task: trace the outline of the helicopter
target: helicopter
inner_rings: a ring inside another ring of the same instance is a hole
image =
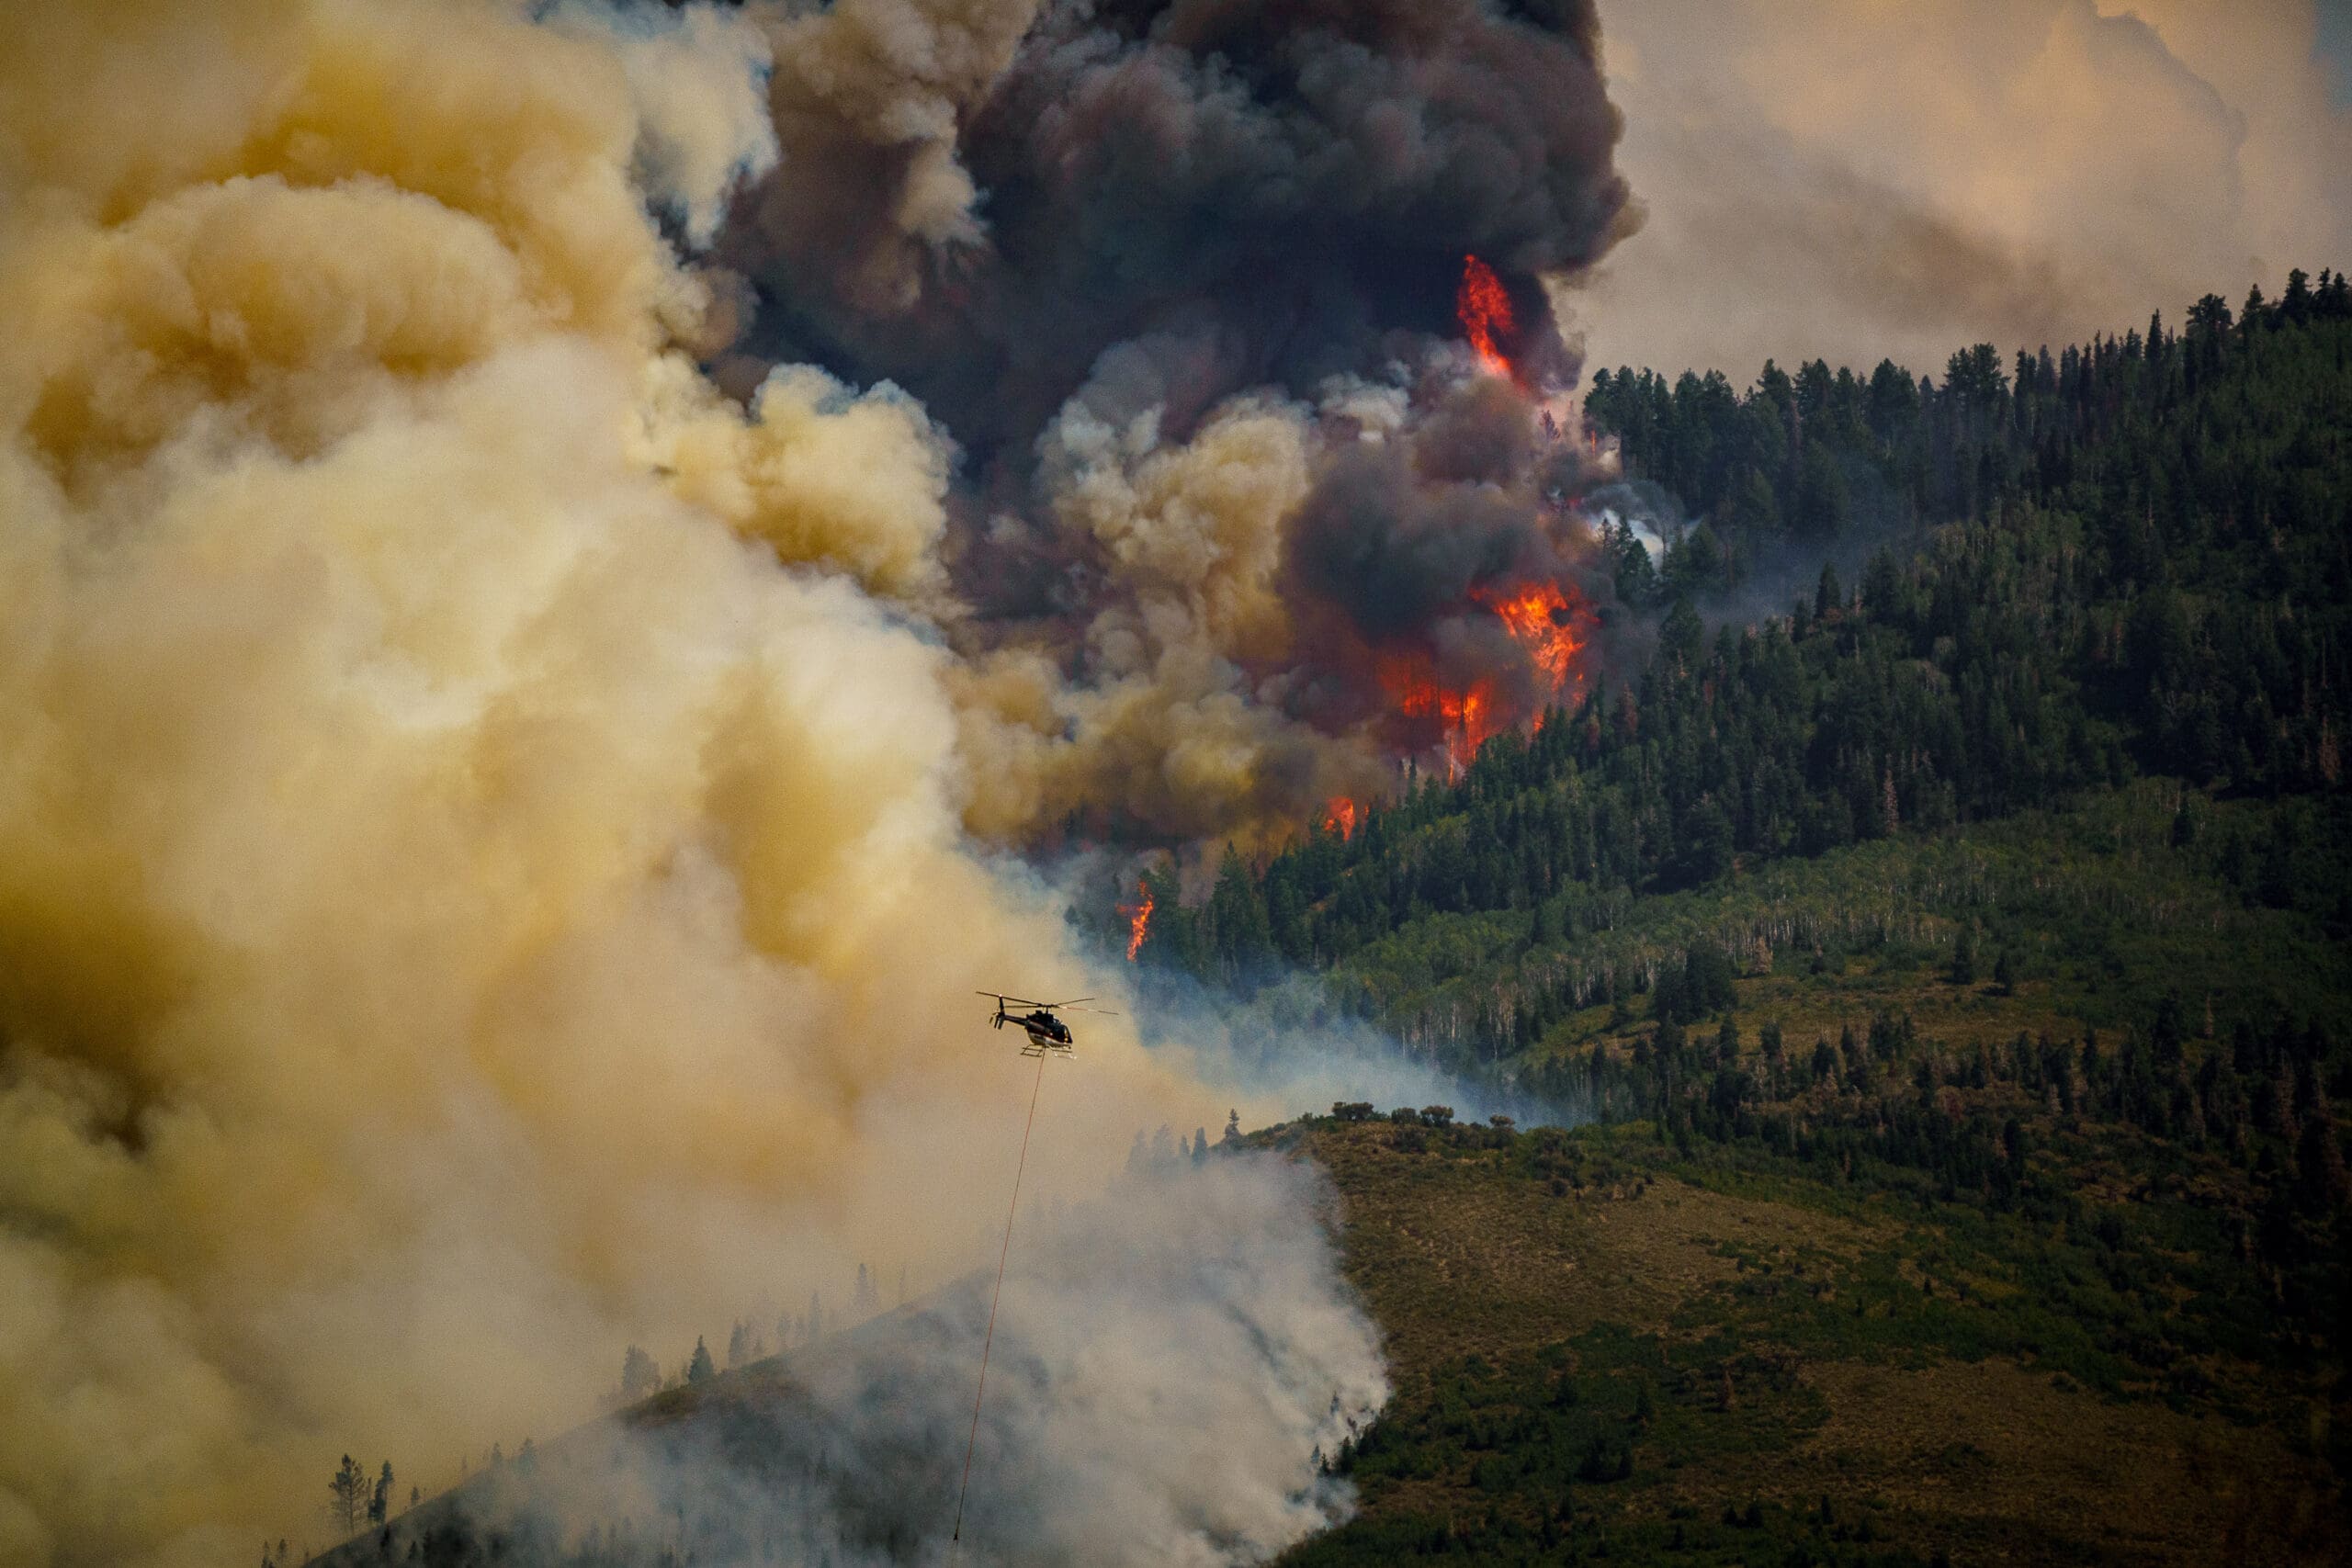
[[[1069,1027],[1056,1016],[1056,1010],[1072,1010],[1116,1017],[1113,1010],[1079,1006],[1095,998],[1089,997],[1048,1003],[978,990],[976,994],[994,998],[998,1004],[990,1027],[1000,1029],[1011,1021],[1025,1031],[1028,1039],[1020,1054],[1025,1057],[1042,1056],[1049,1053],[1067,1056],[1073,1052],[1073,1037]],[[1010,1013],[1009,1006],[1021,1006],[1035,1010],[1023,1014]]]

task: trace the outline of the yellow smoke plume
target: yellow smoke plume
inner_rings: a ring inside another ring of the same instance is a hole
[[[1371,796],[1385,786],[1386,772],[1363,737],[1329,737],[1283,716],[1279,690],[1261,689],[1248,671],[1276,669],[1292,649],[1293,628],[1281,585],[1285,524],[1308,494],[1322,438],[1306,409],[1250,395],[1216,411],[1186,442],[1163,444],[1156,408],[1120,423],[1099,418],[1074,398],[1042,439],[1044,485],[1067,552],[1098,565],[1103,591],[1081,631],[1086,680],[1067,683],[1044,651],[1021,646],[996,650],[950,672],[976,785],[965,815],[976,833],[1007,839],[1092,809],[1180,838],[1266,843],[1290,834],[1334,795]]]
[[[0,1562],[224,1562],[263,1537],[324,1540],[311,1508],[338,1454],[390,1455],[431,1489],[467,1450],[578,1418],[635,1337],[672,1353],[812,1258],[961,1263],[989,1220],[941,1176],[994,1158],[1018,1094],[968,992],[984,984],[1085,988],[1056,908],[973,856],[958,817],[972,794],[945,650],[910,616],[938,601],[945,448],[916,409],[785,371],[747,414],[712,396],[688,365],[709,300],[646,209],[707,214],[729,129],[763,123],[726,105],[671,114],[655,99],[679,84],[729,80],[756,106],[755,46],[713,19],[662,39],[659,61],[577,7],[534,26],[520,5],[441,0],[130,0],[0,10]],[[1114,1022],[1100,1033],[1041,1179],[1101,1160],[1172,1093]]]

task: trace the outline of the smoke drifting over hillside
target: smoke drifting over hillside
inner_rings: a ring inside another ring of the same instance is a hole
[[[1595,254],[1623,208],[1580,8],[1261,7],[1261,38],[1224,10],[872,5],[667,16],[454,0],[141,0],[0,13],[0,1560],[53,1563],[214,1562],[292,1535],[338,1453],[390,1454],[430,1485],[460,1450],[571,1421],[629,1339],[666,1347],[869,1256],[934,1280],[977,1262],[1023,1084],[975,1011],[975,986],[1098,989],[1055,899],[971,837],[1026,843],[1083,810],[1149,836],[1274,832],[1331,795],[1377,789],[1398,749],[1448,747],[1467,721],[1388,686],[1382,660],[1524,709],[1576,615],[1510,622],[1478,597],[1574,577],[1578,527],[1548,497],[1576,457],[1536,433],[1537,398],[1561,366],[1532,276]],[[1216,1405],[1252,1476],[1302,1488],[1327,1401],[1377,1397],[1366,1334],[1280,1179],[1233,1172],[1235,1236],[1174,1235],[1176,1271],[1261,1245],[1295,1265],[1228,1270],[1200,1303],[1260,1324],[1253,1359],[1219,1359],[1211,1332],[1169,1347],[1168,1375]],[[1049,1094],[1030,1179],[1046,1197],[1095,1191],[1137,1126],[1217,1118],[1227,1091],[1184,1080],[1106,1019]],[[1216,1552],[1275,1545],[1324,1513],[1142,1458],[1122,1499],[1196,1537],[1252,1507]],[[1448,294],[1475,243],[1530,304],[1507,380],[1448,339]],[[776,360],[747,409],[697,368],[740,341]],[[1092,118],[1015,136],[1022,107],[1066,94]],[[678,249],[708,235],[768,293]],[[1446,556],[1446,528],[1476,515],[1475,557]],[[730,182],[776,170],[722,223]],[[1371,475],[1379,521],[1340,503]]]
[[[978,1428],[971,1496],[956,1542],[954,1505],[973,1411],[970,1378],[990,1315],[989,1272],[968,1275],[924,1303],[699,1393],[691,1419],[658,1411],[638,1425],[604,1425],[572,1436],[393,1526],[392,1556],[435,1530],[481,1547],[494,1535],[517,1568],[540,1568],[594,1542],[601,1562],[973,1562],[1134,1564],[1258,1562],[1347,1511],[1350,1490],[1317,1463],[1361,1429],[1387,1393],[1371,1325],[1329,1291],[1329,1246],[1315,1216],[1331,1196],[1309,1172],[1268,1155],[1141,1161],[1099,1199],[1059,1212],[1029,1212],[995,1326],[995,1360]],[[376,1561],[381,1542],[371,1533],[346,1558]]]

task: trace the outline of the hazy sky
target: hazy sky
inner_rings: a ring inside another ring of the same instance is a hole
[[[1953,347],[1988,338],[2006,351],[2140,325],[2158,308],[2170,319],[2208,290],[2239,300],[2253,282],[2275,295],[2289,267],[2346,266],[2352,256],[2352,0],[2226,5],[2199,0],[1999,0],[1964,5],[1823,0],[1798,9],[1763,0],[1602,0],[1611,87],[1628,121],[1621,156],[1647,220],[1566,303],[1597,366],[1717,367],[1745,384],[1767,356],[1871,363],[1883,355],[1936,374]]]

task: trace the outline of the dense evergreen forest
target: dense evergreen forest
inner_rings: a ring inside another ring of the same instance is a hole
[[[1657,607],[1655,650],[1637,676],[1600,680],[1530,737],[1497,738],[1452,784],[1427,779],[1369,812],[1351,838],[1322,830],[1260,866],[1229,856],[1207,901],[1182,908],[1172,873],[1154,878],[1155,919],[1141,960],[1247,991],[1288,966],[1332,966],[1430,914],[1528,911],[1537,942],[1573,936],[1614,897],[1709,886],[1740,869],[1909,832],[1933,833],[2149,775],[2177,776],[2215,800],[2335,795],[2343,788],[2352,610],[2352,288],[2342,275],[2294,273],[2278,302],[2199,300],[2178,333],[2163,325],[2004,364],[1991,344],[1953,354],[1941,386],[1885,363],[1866,378],[1811,362],[1792,378],[1770,365],[1744,396],[1718,375],[1596,374],[1586,407],[1591,426],[1621,441],[1628,474],[1671,488],[1695,519],[1657,567],[1628,531],[1612,532],[1622,598]],[[1879,548],[1851,583],[1831,568],[1783,614],[1750,625],[1720,610],[1754,562],[1860,535],[1917,543]],[[2290,836],[2233,842],[2231,874],[2273,900],[2327,896],[2297,874]]]

